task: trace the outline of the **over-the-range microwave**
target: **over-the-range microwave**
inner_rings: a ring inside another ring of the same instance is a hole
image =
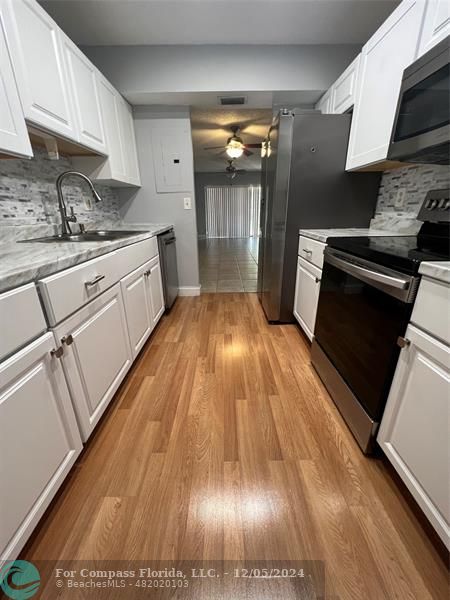
[[[450,164],[450,76],[449,51],[450,35],[417,60],[404,71],[388,154],[388,159],[411,163],[424,164]]]

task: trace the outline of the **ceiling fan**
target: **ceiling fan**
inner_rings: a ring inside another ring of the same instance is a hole
[[[261,143],[245,144],[242,139],[238,134],[241,129],[239,125],[230,126],[230,129],[233,135],[228,138],[225,146],[207,147],[204,150],[212,150],[223,149],[220,154],[225,153],[233,160],[242,156],[243,154],[248,157],[254,154],[249,148],[261,148]]]
[[[226,176],[231,179],[233,179],[239,174],[246,172],[246,170],[244,169],[237,169],[235,165],[232,163],[234,163],[234,159],[230,159],[226,161],[228,162],[228,164],[225,170],[226,172]]]

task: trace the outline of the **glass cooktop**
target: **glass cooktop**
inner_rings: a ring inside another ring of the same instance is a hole
[[[416,274],[422,261],[450,261],[450,243],[448,239],[443,242],[439,239],[439,244],[428,243],[418,235],[412,236],[376,237],[365,236],[361,237],[329,238],[326,243],[331,247],[384,266],[410,274]]]

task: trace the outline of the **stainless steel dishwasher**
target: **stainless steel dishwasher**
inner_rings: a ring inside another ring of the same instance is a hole
[[[178,295],[179,290],[177,264],[176,245],[176,238],[173,228],[168,231],[158,235],[158,242],[163,284],[165,305],[166,310],[170,310]]]

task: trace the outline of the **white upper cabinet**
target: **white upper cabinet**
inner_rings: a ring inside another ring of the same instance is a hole
[[[126,100],[120,97],[118,102],[119,114],[120,132],[122,143],[125,164],[126,182],[129,184],[139,186],[141,185],[139,167],[136,144],[132,109]]]
[[[102,119],[105,132],[108,157],[74,157],[72,160],[74,167],[86,174],[94,181],[98,181],[113,186],[140,186],[140,178],[133,121],[131,108],[119,93],[104,77],[100,76],[98,84]]]
[[[360,60],[361,55],[358,55],[355,60],[351,63],[343,73],[333,85],[331,89],[331,108],[330,112],[336,114],[342,114],[349,110],[354,105],[357,89]]]
[[[421,0],[403,0],[363,48],[361,55],[360,78],[351,128],[346,168],[348,170],[356,169],[382,162],[386,160],[402,77],[404,69],[413,62],[416,56],[425,3]]]
[[[94,66],[70,39],[61,32],[62,41],[71,88],[73,96],[78,129],[78,142],[100,153],[106,154],[106,147],[105,136],[102,119],[98,85],[99,77],[97,70]]]
[[[315,106],[315,110],[319,110],[324,114],[329,114],[331,111],[331,87],[329,90],[324,93]]]
[[[330,87],[319,100],[315,106],[315,110],[319,110],[324,114],[342,114],[348,111],[354,104],[357,91],[358,80],[360,60],[361,55],[358,55],[335,82]]]
[[[429,0],[427,4],[422,32],[420,40],[419,51],[419,56],[421,56],[450,34],[450,4],[449,0]]]
[[[64,57],[60,31],[56,24],[35,0],[7,0],[5,18],[7,38],[25,118],[37,126],[70,139],[77,140],[77,129],[70,97],[68,80]]]
[[[103,163],[102,167],[97,174],[96,179],[126,181],[125,160],[123,145],[121,137],[120,118],[120,106],[121,98],[117,91],[109,84],[106,79],[102,78],[99,83],[100,102],[104,125],[108,150],[108,160]]]
[[[0,0],[0,154],[10,154],[25,157],[32,157],[33,154],[17,89],[12,66],[6,42],[6,33],[4,25],[4,16],[5,4],[3,0]]]

